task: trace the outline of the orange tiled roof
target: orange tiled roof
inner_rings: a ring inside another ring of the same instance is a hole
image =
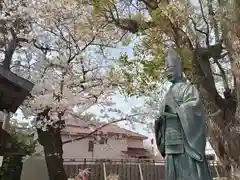
[[[105,124],[106,123],[91,124],[87,124],[87,123],[83,121],[79,121],[79,123],[67,123],[65,128],[62,130],[62,134],[81,135],[85,135],[90,133],[101,126]],[[148,139],[149,138],[145,136],[126,129],[122,128],[117,125],[113,124],[108,124],[110,125],[105,126],[98,131],[104,134],[111,135],[121,135],[129,137],[144,139]]]

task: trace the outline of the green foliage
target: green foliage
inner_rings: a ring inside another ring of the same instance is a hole
[[[191,50],[190,50],[186,47],[181,47],[183,48],[178,48],[177,51],[180,55],[182,60],[182,64],[184,69],[190,69],[192,68],[192,64],[193,54]]]
[[[0,169],[0,180],[19,180],[21,175],[22,165],[22,157],[20,156],[5,156],[3,161],[3,165]]]
[[[30,155],[33,153],[34,153],[35,149],[35,140],[34,142],[33,137],[29,137],[25,135],[21,134],[14,133],[16,134],[12,134],[13,139],[13,143],[14,143],[27,154]]]
[[[121,54],[119,58],[119,66],[111,68],[111,77],[115,77],[115,81],[117,81],[122,93],[129,96],[133,96],[135,95],[139,96],[147,94],[149,91],[153,91],[157,86],[157,84],[164,81],[166,77],[164,71],[164,61],[165,63],[164,46],[160,41],[146,35],[142,40],[142,41],[134,46],[134,58],[130,59],[126,53]],[[182,65],[185,73],[188,77],[192,76],[192,62],[193,56],[192,51],[185,47],[181,47],[183,48],[176,49],[182,60]]]
[[[3,166],[0,169],[0,180],[15,180],[20,179],[19,176],[21,175],[22,161],[22,157],[20,156],[4,156]],[[24,133],[23,131],[17,131],[17,127],[12,125],[10,129],[10,133],[12,137],[12,142],[10,143],[14,144],[14,146],[18,147],[20,152],[25,154],[27,155],[31,155],[35,150],[35,143],[33,139],[28,133]]]
[[[178,2],[172,2],[168,4],[167,4],[163,2],[158,8],[152,11],[151,12],[151,16],[154,22],[157,26],[159,32],[164,33],[166,33],[167,30],[169,34],[167,35],[172,35],[169,33],[170,31],[168,30],[171,30],[173,24],[178,27],[182,27],[186,26],[189,20],[188,18],[188,14],[184,6],[179,4]]]
[[[25,127],[27,126],[20,123],[16,122],[15,124],[11,124],[10,131],[9,133],[11,134],[13,142],[14,143],[21,148],[24,152],[25,153],[29,155],[33,153],[34,153],[35,149],[36,142],[35,142],[32,134],[33,130],[33,128],[31,127]]]
[[[149,44],[145,41],[142,42],[134,46],[134,59],[130,59],[126,53],[121,54],[119,58],[119,63],[117,67],[112,67],[110,72],[110,76],[115,79],[120,87],[121,92],[126,95],[131,96],[140,96],[146,93],[155,89],[156,88],[156,84],[164,78],[163,68],[164,66],[164,57],[162,45],[159,45],[154,53],[157,55],[153,56],[147,51],[146,45]]]
[[[98,13],[100,11],[101,7],[100,0],[92,0],[92,2],[94,13]]]
[[[147,30],[144,35],[140,36],[140,42],[136,44],[133,48],[134,54],[134,58],[130,59],[126,54],[122,54],[119,59],[119,66],[112,69],[112,74],[115,70],[116,81],[120,81],[121,92],[130,96],[135,95],[143,95],[155,89],[157,84],[161,82],[165,79],[164,66],[165,55],[164,54],[164,42],[166,37],[165,35],[168,31],[170,39],[174,39],[174,36],[171,37],[171,24],[181,27],[187,23],[187,17],[184,12],[182,7],[175,3],[171,3],[169,4],[163,4],[156,9],[151,12],[152,21],[157,25],[152,28]],[[176,50],[182,59],[182,63],[185,74],[189,77],[192,75],[192,60],[193,56],[192,51],[184,46]],[[142,18],[137,18],[138,16],[136,15],[137,21]]]
[[[91,0],[93,8],[93,13],[95,14],[99,14],[103,12],[105,10],[111,7],[113,7],[111,6],[115,3],[114,2],[113,0]]]

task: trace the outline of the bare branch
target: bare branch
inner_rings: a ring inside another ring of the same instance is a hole
[[[195,30],[198,32],[207,36],[207,33],[197,28],[197,23],[192,19],[194,18],[190,17],[189,18],[192,22]]]
[[[81,50],[82,53],[84,50],[86,50],[87,47],[92,44],[93,41],[95,40],[96,36],[93,36],[91,40],[87,43],[86,44]]]
[[[123,118],[122,118],[118,120],[112,121],[102,125],[103,126],[101,126],[97,128],[91,132],[83,136],[78,137],[71,140],[67,140],[62,143],[65,144],[70,143],[72,142],[81,140],[86,138],[92,135],[103,128],[111,124],[123,121],[125,121],[128,119],[125,117]],[[140,114],[133,114],[135,115],[130,115],[132,116],[136,116]],[[79,118],[76,114],[75,117],[78,117]]]
[[[50,48],[47,44],[46,46],[38,44],[36,39],[33,39],[32,44],[33,42],[34,47],[42,51],[44,55],[45,54],[46,56],[47,52],[52,51],[53,51],[57,52],[58,50]]]
[[[210,46],[209,39],[209,25],[204,13],[203,6],[201,0],[198,0],[198,3],[199,1],[201,11],[202,17],[207,27],[206,34],[206,45],[209,46]]]
[[[109,8],[108,13],[109,13],[109,17],[108,15],[105,15],[106,18],[109,23],[113,23],[118,27],[122,29],[130,32],[134,34],[140,31],[141,30],[145,30],[151,28],[155,26],[155,23],[151,21],[139,22],[135,20],[131,19],[125,19],[127,18],[120,19],[119,15],[118,14],[116,9],[116,12],[117,16],[115,17],[113,12],[112,9]]]
[[[217,59],[214,59],[214,60],[218,67],[220,71],[222,79],[223,79],[224,89],[226,89],[224,90],[229,89],[227,78],[226,74],[223,68]]]
[[[110,122],[101,126],[97,128],[91,132],[85,135],[86,136],[81,136],[73,139],[71,140],[67,140],[62,143],[63,145],[69,143],[76,141],[78,141],[86,138],[92,135],[103,128],[111,124],[119,122],[124,121],[127,119],[125,118],[122,119]]]
[[[208,8],[209,14],[211,17],[212,22],[213,24],[214,34],[216,41],[216,43],[219,43],[220,41],[219,35],[219,31],[218,24],[216,20],[215,15],[213,8],[213,0],[208,0]]]
[[[6,45],[5,47],[6,47],[5,51],[5,55],[3,63],[3,67],[7,69],[11,68],[10,67],[11,61],[12,61],[12,57],[14,53],[16,48],[17,48],[17,36],[13,29],[14,28],[10,28],[11,36],[12,34],[12,39],[8,42],[5,41]]]
[[[159,5],[160,1],[154,0],[139,0],[139,1],[144,3],[148,8],[149,10],[153,10],[158,8],[158,3]]]
[[[118,27],[122,29],[130,32],[134,34],[140,31],[141,30],[145,30],[155,26],[155,23],[150,21],[148,22],[142,22],[140,23],[135,20],[129,19],[121,19],[117,21],[116,19],[112,18],[112,20],[108,22],[114,23],[117,27]]]
[[[208,0],[208,8],[209,14],[211,17],[212,25],[213,23],[214,34],[216,41],[216,43],[220,43],[219,32],[219,30],[217,22],[215,18],[215,14],[213,9],[212,0]],[[218,60],[215,56],[214,61],[217,65],[220,71],[222,79],[223,79],[224,87],[225,90],[229,89],[227,78],[226,74],[223,68],[219,62],[219,58]],[[220,58],[223,58],[226,54],[222,55],[221,56]]]

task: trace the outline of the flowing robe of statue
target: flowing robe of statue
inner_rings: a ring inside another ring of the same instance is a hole
[[[172,85],[166,95],[160,113],[158,120],[155,121],[155,128],[156,140],[158,148],[161,153],[165,158],[165,180],[212,180],[205,155],[206,138],[205,133],[205,120],[204,111],[196,88],[192,85],[184,81],[180,78],[179,69],[179,65],[176,67],[172,67],[170,71],[175,71],[175,75],[173,72],[171,78]],[[172,55],[167,57],[172,59]]]

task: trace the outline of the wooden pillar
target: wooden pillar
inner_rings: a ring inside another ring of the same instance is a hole
[[[140,163],[138,164],[140,176],[141,180],[145,180],[143,178],[142,167],[141,169],[141,164]]]
[[[9,132],[10,126],[10,113],[6,111],[4,113],[4,120],[2,125],[2,129],[6,131],[7,132]]]
[[[106,167],[105,163],[103,163],[103,168],[104,180],[107,180]]]

